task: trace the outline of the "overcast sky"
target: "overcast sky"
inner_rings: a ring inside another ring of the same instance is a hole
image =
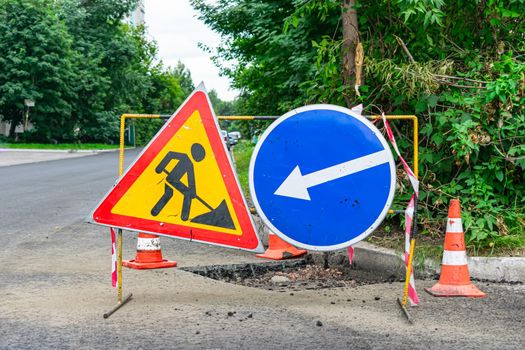
[[[193,80],[196,86],[203,80],[208,90],[215,89],[222,100],[232,100],[237,93],[229,89],[229,82],[227,78],[219,76],[218,68],[214,66],[210,59],[210,56],[198,47],[199,42],[215,48],[220,41],[220,37],[197,18],[197,14],[186,0],[145,0],[145,19],[149,34],[157,43],[159,47],[159,56],[163,61],[165,65],[175,66],[180,59],[191,72]]]

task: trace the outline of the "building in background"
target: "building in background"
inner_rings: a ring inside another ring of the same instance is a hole
[[[128,20],[129,23],[133,26],[137,26],[144,25],[145,23],[145,9],[144,0],[140,0],[137,5],[135,9],[131,14]]]

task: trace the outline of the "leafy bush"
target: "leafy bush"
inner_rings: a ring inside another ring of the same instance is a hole
[[[403,0],[350,1],[343,4],[356,3],[359,40],[364,49],[363,79],[357,95],[348,77],[343,76],[343,21],[344,7],[339,0],[277,1],[238,0],[211,4],[202,0],[192,0],[208,24],[225,38],[215,57],[224,72],[243,93],[238,104],[247,113],[279,114],[308,103],[330,103],[344,105],[363,103],[367,114],[417,114],[420,122],[420,140],[421,220],[424,225],[423,233],[437,238],[443,233],[449,198],[461,197],[467,239],[471,248],[491,250],[507,247],[525,246],[525,50],[525,2],[521,0],[502,1],[434,0],[425,1]],[[402,154],[411,155],[411,128],[403,122],[392,122]],[[410,187],[401,181],[396,198],[396,206],[404,206],[411,193]]]
[[[499,242],[496,238],[521,233],[524,227],[525,183],[524,179],[525,169],[525,96],[522,89],[524,79],[525,65],[515,59],[510,51],[492,64],[492,73],[495,79],[487,83],[485,88],[468,93],[455,90],[443,91],[434,107],[427,106],[429,113],[425,115],[425,125],[422,131],[428,146],[422,148],[422,161],[426,164],[426,172],[424,180],[425,190],[428,194],[427,203],[431,210],[426,217],[427,223],[432,223],[431,212],[439,210],[444,211],[449,197],[458,197],[462,199],[465,224],[468,240],[479,247],[485,246]]]

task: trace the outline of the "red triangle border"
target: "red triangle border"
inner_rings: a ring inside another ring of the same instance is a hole
[[[259,252],[262,246],[256,232],[239,185],[218,128],[207,94],[201,90],[196,90],[187,100],[145,148],[134,164],[132,164],[95,210],[92,216],[94,222],[102,225],[178,238]],[[166,223],[145,219],[111,213],[112,209],[149,165],[157,155],[185,123],[195,110],[199,111],[209,141],[224,181],[240,226],[243,230],[240,236],[218,231]]]

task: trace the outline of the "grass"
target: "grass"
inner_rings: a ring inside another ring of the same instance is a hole
[[[467,247],[471,249],[473,253],[479,256],[525,256],[525,232],[516,232],[516,233],[505,235],[507,236],[500,236],[494,237],[487,247],[487,244],[482,244],[484,245],[473,243],[467,243]]]
[[[377,230],[372,233],[367,239],[367,241],[378,246],[395,250],[396,252],[400,253],[404,251],[405,241],[405,235],[402,227],[397,224],[395,218],[387,216],[385,220]],[[425,235],[419,234],[416,238],[415,254],[414,259],[417,264],[422,264],[427,259],[431,259],[437,261],[441,261],[443,250],[443,238],[432,238]]]
[[[247,140],[239,140],[238,144],[234,146],[233,151],[235,159],[237,173],[241,186],[246,197],[249,198],[249,194],[248,173],[249,165],[252,153],[255,146],[254,144]]]
[[[119,146],[115,144],[114,145],[102,144],[93,144],[89,143],[83,144],[76,143],[54,144],[28,143],[0,143],[0,148],[15,149],[26,149],[49,150],[98,150],[113,149],[117,149]]]
[[[470,242],[465,242],[468,256],[498,257],[505,256],[525,256],[525,233],[522,232],[510,235],[494,237],[493,244]],[[367,241],[379,246],[396,250],[398,252],[404,251],[405,240],[402,226],[396,227],[395,218],[389,219],[388,215],[386,219],[383,223],[372,235],[367,238]],[[416,238],[415,259],[419,264],[428,258],[441,262],[443,252],[444,236],[440,235],[431,235],[420,232]]]

